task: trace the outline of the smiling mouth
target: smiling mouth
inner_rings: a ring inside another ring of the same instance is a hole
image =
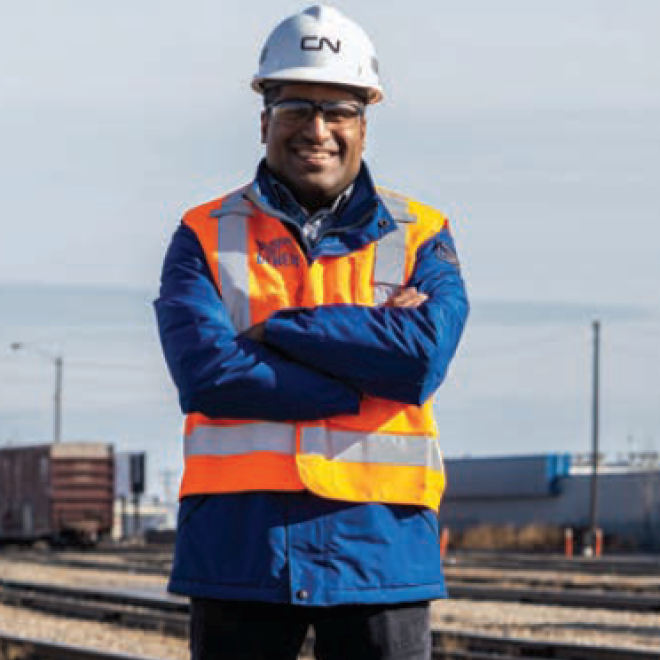
[[[293,152],[296,157],[306,163],[314,165],[323,165],[327,163],[337,156],[338,154],[334,152],[305,149],[295,149]]]

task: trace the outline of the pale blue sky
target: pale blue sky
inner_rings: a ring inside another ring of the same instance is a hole
[[[609,451],[624,448],[629,434],[651,444],[660,438],[660,140],[660,3],[655,0],[491,0],[338,1],[333,4],[363,24],[379,51],[386,101],[370,111],[367,159],[378,181],[443,209],[451,217],[473,304],[473,318],[452,375],[439,396],[444,445],[450,455],[588,448],[590,322],[596,315],[604,319],[604,442]],[[155,294],[163,252],[183,211],[249,179],[262,152],[258,127],[260,99],[249,87],[263,40],[278,21],[306,4],[292,1],[120,0],[110,3],[85,0],[0,0],[0,284],[32,283],[126,287]],[[95,391],[85,379],[93,374],[74,364],[98,350],[50,323],[45,314],[42,330],[6,328],[2,340],[49,340],[63,346],[68,360],[66,425],[72,437],[122,438],[121,417],[106,415],[83,422],[92,395],[106,404],[121,393],[122,372],[108,367],[115,380]],[[2,436],[22,439],[49,434],[50,366],[32,361],[35,381],[4,390],[5,417],[29,404],[34,425],[16,417],[0,430]],[[177,406],[169,383],[166,405],[160,397],[166,378],[146,307],[143,325],[152,334],[126,347],[131,361],[145,355],[145,366],[159,364],[150,381],[126,392],[153,393],[171,413],[169,444],[178,447]],[[4,354],[1,359],[10,376],[28,377],[24,359]],[[24,397],[34,390],[38,372],[41,407]],[[132,429],[137,444],[144,431]]]
[[[660,242],[660,4],[654,0],[463,1],[418,0],[411,2],[335,2],[368,30],[379,51],[387,99],[372,111],[367,158],[379,180],[445,209],[453,218],[461,255],[474,297],[659,303]],[[0,0],[0,162],[2,237],[0,244],[0,281],[85,283],[154,288],[164,246],[183,210],[249,178],[262,149],[258,140],[259,98],[248,88],[262,42],[276,22],[305,4],[287,1],[140,1],[90,2],[86,0]]]

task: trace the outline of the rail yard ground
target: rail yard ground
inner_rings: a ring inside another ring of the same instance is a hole
[[[660,610],[644,612],[606,609],[608,595],[617,591],[656,597],[660,609],[660,575],[601,575],[590,572],[535,570],[529,565],[524,569],[463,567],[448,561],[447,572],[451,592],[451,584],[498,584],[530,589],[591,589],[602,599],[603,607],[582,608],[481,600],[452,599],[433,603],[433,624],[445,630],[468,631],[493,636],[526,638],[617,647],[657,652],[660,647]],[[165,581],[163,559],[168,555],[144,554],[140,560],[145,569],[140,573],[134,556],[95,552],[75,553],[33,553],[29,551],[0,552],[0,580],[132,592],[152,597],[164,595]],[[107,623],[99,623],[46,614],[23,607],[0,605],[0,633],[33,637],[153,658],[176,659],[189,657],[185,638],[132,629]],[[61,565],[67,561],[75,565]],[[150,565],[154,570],[147,574]]]

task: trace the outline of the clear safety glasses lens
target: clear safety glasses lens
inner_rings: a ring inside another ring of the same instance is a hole
[[[309,100],[297,99],[287,99],[289,100],[276,101],[266,107],[274,120],[292,125],[306,123],[314,117],[316,113],[320,112],[326,124],[337,126],[349,125],[355,121],[364,114],[364,107],[355,102],[345,101],[332,101],[317,103]]]

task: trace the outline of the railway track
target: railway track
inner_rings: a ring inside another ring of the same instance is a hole
[[[542,554],[480,551],[451,551],[445,560],[446,567],[460,567],[504,569],[508,570],[559,571],[567,573],[589,573],[601,575],[640,576],[653,576],[660,577],[660,558],[656,555],[640,555],[636,556],[616,555],[592,558],[577,556],[568,558],[561,554]],[[106,558],[110,560],[121,560],[124,565],[143,568],[156,566],[159,570],[167,571],[174,547],[167,545],[125,547],[108,545],[84,553],[90,557]],[[97,562],[79,558],[83,553],[69,550],[28,550],[24,548],[16,550],[8,546],[0,549],[0,557],[31,557],[35,559],[51,557],[70,563],[74,561],[84,564]],[[66,559],[72,555],[77,556],[76,560]]]
[[[450,576],[462,569],[487,569],[500,570],[508,575],[510,581],[527,581],[523,574],[533,572],[537,582],[543,582],[543,573],[561,573],[567,576],[575,574],[615,577],[647,577],[657,581],[660,576],[660,560],[652,557],[642,557],[633,560],[625,558],[566,558],[559,555],[547,556],[502,554],[459,554],[451,555],[444,560],[446,573]],[[161,549],[151,554],[123,548],[119,551],[91,551],[86,553],[63,551],[0,549],[0,558],[24,562],[28,561],[54,566],[156,575],[168,575],[171,565],[171,553]]]
[[[153,597],[116,591],[76,588],[48,584],[19,582],[0,580],[0,601],[8,605],[29,608],[58,615],[116,624],[128,627],[151,630],[178,637],[185,637],[188,633],[188,618],[189,608],[187,600],[168,597]]]
[[[142,657],[111,653],[90,648],[74,646],[21,637],[5,635],[0,633],[0,660],[148,660]]]
[[[533,659],[574,660],[660,660],[660,653],[646,650],[531,640],[511,637],[499,637],[466,633],[443,629],[433,629],[432,634],[432,660],[529,660]],[[37,639],[10,636],[0,633],[0,660],[147,660],[149,659],[120,653],[110,653],[92,648],[59,644]],[[301,660],[313,658],[313,637],[309,636],[300,655]]]
[[[633,559],[617,557],[585,558],[579,557],[567,558],[562,555],[471,553],[452,553],[444,561],[447,570],[466,568],[491,569],[500,569],[513,572],[521,571],[575,573],[615,576],[637,576],[660,577],[660,558],[645,556]],[[0,551],[0,557],[22,561],[31,561],[75,568],[97,568],[105,570],[125,571],[149,574],[167,574],[170,568],[172,552],[161,549],[150,553],[143,549],[118,548],[113,551],[108,549],[83,553],[67,551],[27,550],[23,548],[19,551],[7,549]]]
[[[140,629],[158,631],[169,636],[184,638],[188,635],[188,600],[116,591],[73,588],[5,580],[0,580],[0,602],[36,609],[73,618],[82,618]],[[447,629],[434,630],[434,660],[498,660],[542,658],[554,658],[558,660],[660,660],[660,651],[636,651],[629,648],[559,643],[473,634]],[[464,584],[454,578],[449,580],[450,597],[458,599],[527,603],[654,613],[660,612],[660,595],[654,596],[573,588],[562,590],[544,588],[537,583],[531,589],[497,585],[480,577],[474,579],[478,584],[471,584],[469,576]],[[71,568],[92,568],[105,571],[112,564],[78,558],[67,558],[58,554],[54,565]],[[150,564],[132,559],[114,565],[115,570],[145,573],[141,568]],[[31,560],[52,565],[47,555],[42,554]],[[166,574],[165,568],[152,565],[153,573]],[[0,660],[19,657],[23,660],[23,656],[0,654]],[[70,660],[84,660],[80,655]]]
[[[604,646],[573,644],[559,642],[541,641],[510,637],[498,637],[436,629],[432,631],[433,639],[433,660],[522,660],[543,659],[566,660],[660,660],[660,652],[653,651],[616,648]]]
[[[461,584],[449,581],[448,586],[449,598],[488,601],[509,602],[570,607],[621,610],[636,612],[660,612],[660,596],[649,596],[631,592],[602,591],[578,589],[565,590],[561,589],[518,588],[481,585],[477,586]]]
[[[592,587],[579,586],[565,582],[550,585],[537,578],[531,578],[503,576],[500,579],[457,575],[453,577],[448,570],[447,583],[450,598],[457,599],[550,605],[569,607],[580,607],[637,612],[660,612],[660,591],[653,592],[649,587],[644,592],[618,589],[610,585],[596,585]],[[68,558],[54,555],[22,555],[21,561],[27,560],[65,568],[106,570],[138,574],[167,576],[168,570],[161,565],[150,565],[146,562],[112,563]]]
[[[578,575],[566,574],[560,571],[548,572],[535,572],[530,570],[520,571],[505,569],[476,569],[448,567],[445,570],[445,579],[449,584],[460,585],[485,586],[511,586],[532,589],[554,589],[571,590],[578,589],[605,592],[612,591],[623,591],[660,597],[660,578],[645,576],[642,580],[638,577],[599,575],[595,576],[582,574]]]
[[[472,551],[451,553],[445,561],[446,566],[481,568],[495,568],[510,570],[557,571],[568,573],[589,573],[601,575],[636,576],[660,576],[660,559],[656,556],[623,557],[607,556],[595,558],[579,557],[568,558],[563,555],[540,555],[517,553],[497,553]]]
[[[91,552],[81,556],[82,553],[75,553],[54,551],[28,550],[22,549],[21,551],[7,550],[0,552],[0,560],[4,558],[10,561],[29,562],[47,566],[78,569],[91,569],[115,572],[124,572],[148,575],[155,575],[168,576],[171,565],[171,555],[159,554],[150,556],[141,554],[116,554],[105,552],[101,553]]]

